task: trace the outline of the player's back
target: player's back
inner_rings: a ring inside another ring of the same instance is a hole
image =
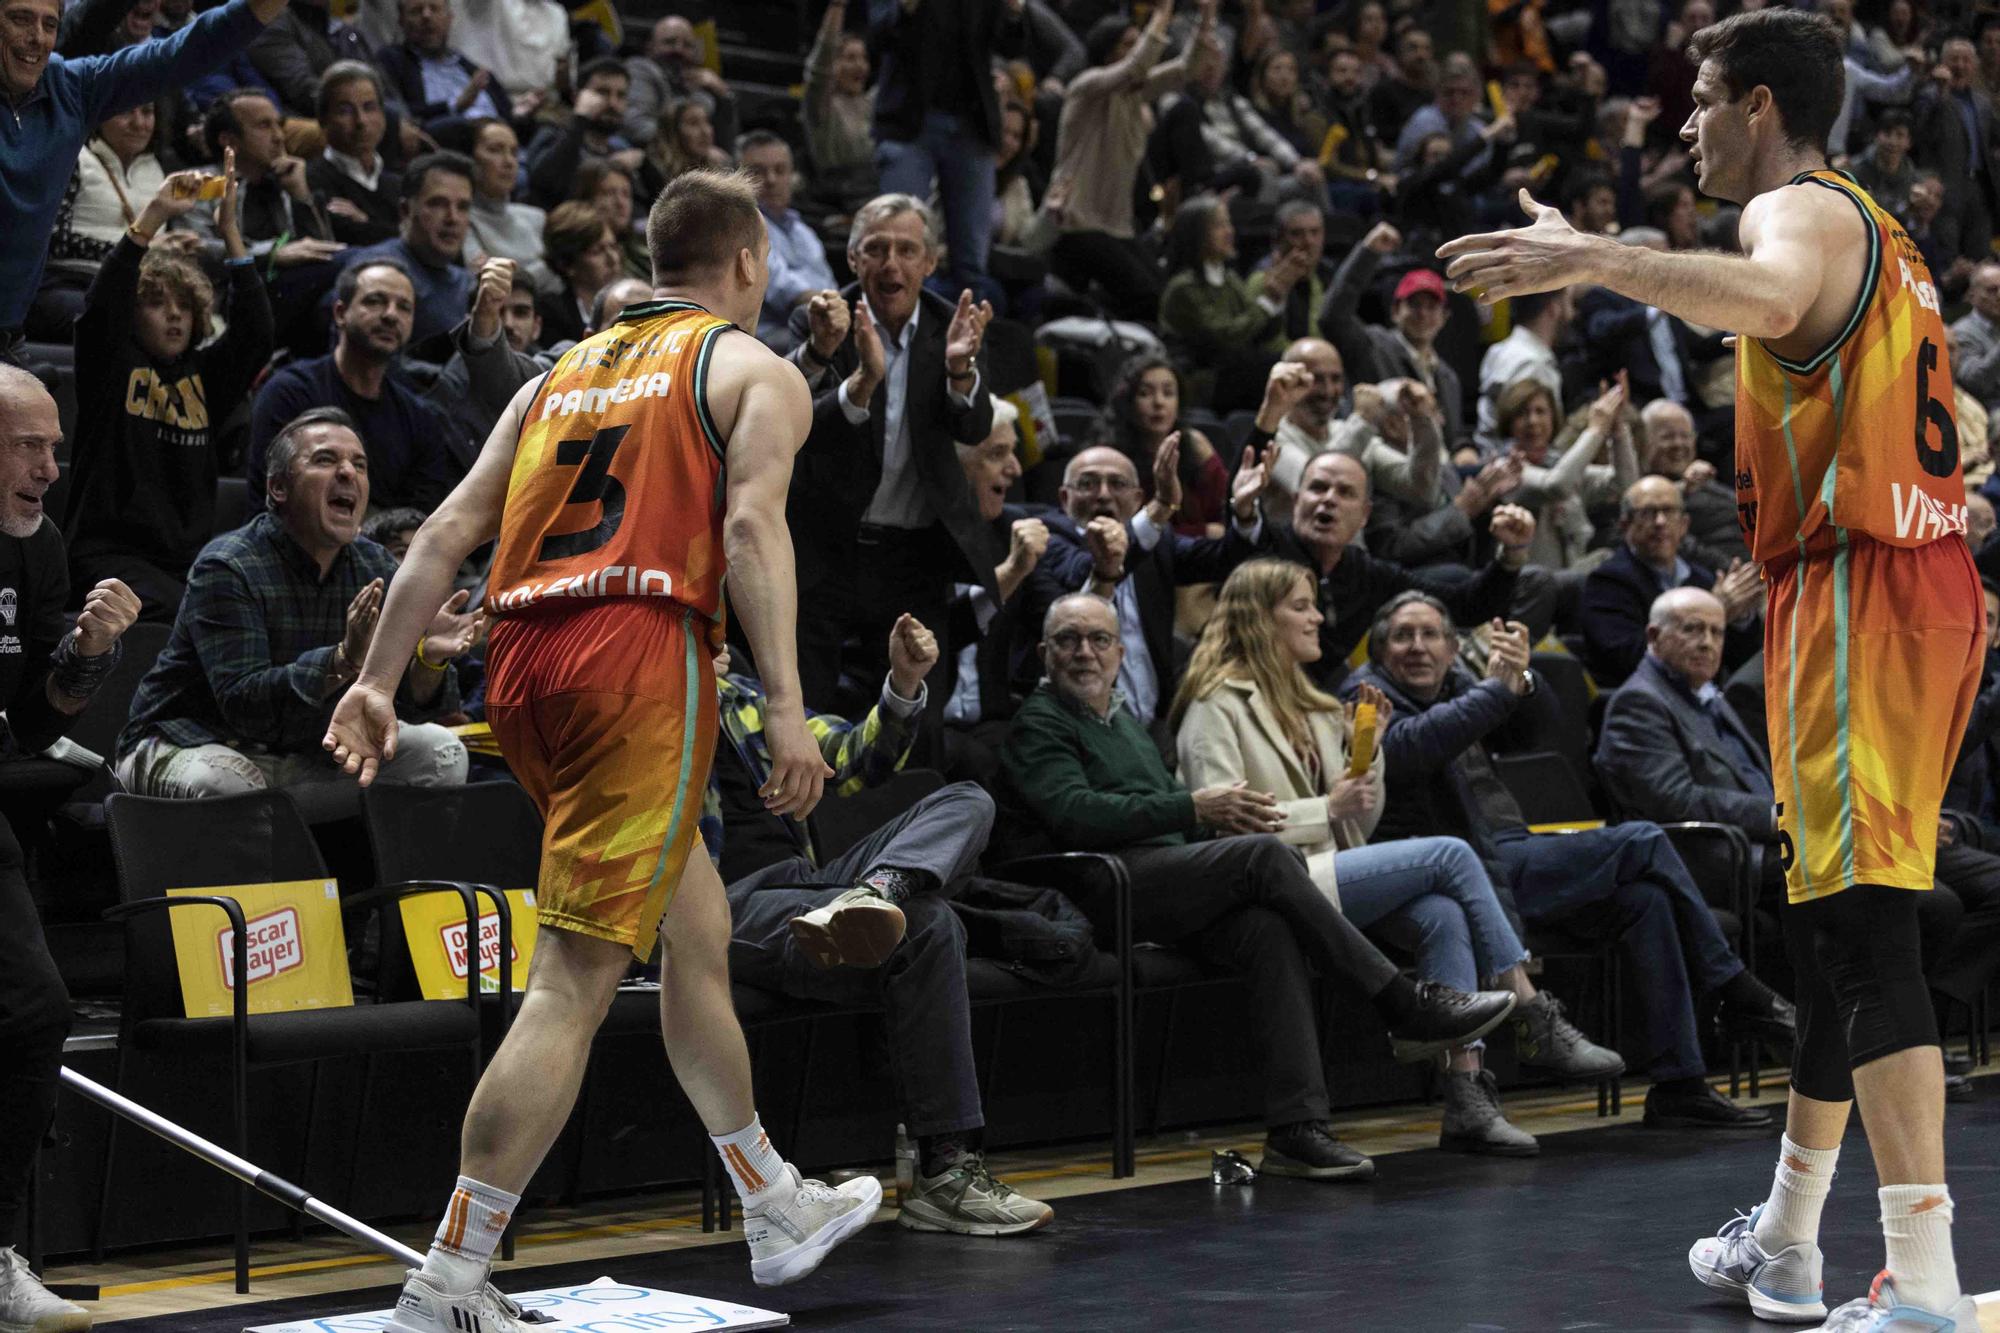
[[[1945,331],[1931,274],[1903,226],[1846,176],[1830,169],[1801,174],[1792,184],[1839,191],[1854,204],[1867,228],[1868,263],[1856,310],[1840,336],[1808,362],[1786,361],[1754,337],[1738,339],[1736,420],[1738,508],[1755,560],[1775,564],[1833,549],[1847,532],[1899,547],[1921,546],[1964,529],[1965,504]]]
[[[592,605],[615,598],[667,598],[712,620],[719,616],[725,565],[721,540],[724,444],[706,410],[705,387],[714,345],[731,323],[689,302],[658,300],[628,307],[615,326],[572,347],[546,375],[525,411],[508,488],[489,585],[488,606],[504,617],[536,608]]]

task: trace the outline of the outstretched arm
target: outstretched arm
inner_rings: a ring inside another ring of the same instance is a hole
[[[1796,330],[1818,298],[1827,250],[1838,243],[1820,224],[1821,213],[1791,188],[1759,195],[1744,208],[1739,227],[1743,256],[1708,252],[1657,252],[1574,230],[1558,210],[1538,204],[1523,189],[1520,204],[1535,221],[1529,227],[1456,239],[1438,248],[1438,258],[1450,261],[1446,272],[1458,292],[1479,292],[1484,301],[1584,284],[1599,285],[1688,321],[1768,340],[1782,338]]]

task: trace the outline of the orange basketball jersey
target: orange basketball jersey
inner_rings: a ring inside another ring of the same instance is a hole
[[[628,307],[615,326],[570,348],[543,379],[523,417],[490,578],[489,606],[502,615],[567,598],[666,597],[717,620],[725,562],[720,542],[725,448],[706,409],[707,372],[715,342],[732,324],[689,302],[658,300]]]
[[[1829,169],[1803,173],[1792,182],[1835,191],[1850,199],[1867,227],[1869,257],[1864,283],[1851,319],[1838,339],[1807,363],[1787,362],[1755,338],[1739,337],[1737,351],[1737,491],[1740,516],[1754,559],[1779,563],[1833,549],[1845,529],[1897,547],[1918,547],[1965,529],[1965,497],[1950,368],[1937,290],[1919,252],[1901,224],[1844,175]]]

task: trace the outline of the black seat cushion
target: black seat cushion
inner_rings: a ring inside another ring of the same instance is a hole
[[[469,1044],[477,1039],[480,1025],[469,1006],[456,1001],[413,1001],[257,1015],[250,1017],[247,1053],[252,1063],[268,1064]],[[174,1051],[227,1050],[232,1026],[228,1018],[157,1018],[137,1022],[131,1035],[136,1049]]]

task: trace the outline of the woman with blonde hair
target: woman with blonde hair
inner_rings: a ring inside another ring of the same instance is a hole
[[[1354,924],[1414,953],[1419,977],[1473,990],[1487,977],[1519,997],[1513,1020],[1522,1061],[1578,1081],[1595,1081],[1623,1070],[1617,1053],[1593,1045],[1567,1020],[1557,999],[1537,991],[1523,969],[1528,956],[1477,855],[1462,839],[1435,836],[1367,846],[1382,809],[1384,758],[1352,705],[1344,705],[1313,686],[1304,669],[1321,654],[1316,583],[1307,568],[1285,560],[1257,559],[1238,566],[1225,583],[1172,707],[1181,778],[1191,788],[1240,783],[1275,796],[1284,822],[1278,836],[1301,852],[1316,883]],[[1440,1148],[1521,1157],[1539,1151],[1534,1138],[1505,1121],[1493,1076],[1482,1067],[1481,1048],[1476,1044],[1449,1053]],[[1359,703],[1374,706],[1374,735],[1385,729],[1389,705],[1380,692],[1364,686]],[[1352,763],[1358,724],[1372,753],[1363,763]]]

